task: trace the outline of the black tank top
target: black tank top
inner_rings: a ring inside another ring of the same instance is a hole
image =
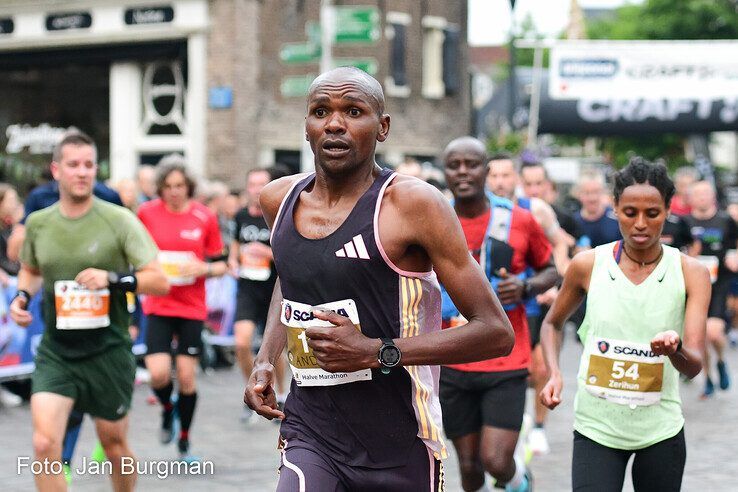
[[[283,296],[282,322],[290,327],[315,325],[308,307],[332,303],[340,314],[348,314],[340,306],[354,305],[362,333],[369,338],[412,336],[419,333],[440,329],[440,294],[434,273],[403,272],[389,262],[377,237],[376,219],[384,190],[394,176],[393,171],[384,169],[358,201],[341,226],[325,238],[308,240],[298,232],[293,221],[295,207],[302,192],[314,184],[314,174],[299,181],[287,195],[276,218],[272,238],[272,247]],[[314,379],[342,379],[314,367],[298,372],[307,374],[298,385],[296,372],[285,407],[286,417],[280,430],[286,440],[297,439],[314,444],[335,459],[353,466],[380,468],[404,465],[411,447],[418,435],[438,457],[445,457],[440,431],[440,406],[437,399],[438,369],[429,366],[397,367],[386,375],[377,370],[363,370],[365,379],[346,383],[316,386],[309,383]],[[300,349],[300,328],[288,328],[293,345],[288,351],[293,373],[303,360],[308,364],[310,355]]]

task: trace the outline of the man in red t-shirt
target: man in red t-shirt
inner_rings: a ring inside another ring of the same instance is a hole
[[[523,418],[531,349],[524,300],[547,290],[555,284],[557,275],[552,259],[550,243],[531,213],[515,205],[509,200],[495,196],[485,190],[488,162],[483,142],[470,137],[463,137],[448,143],[443,156],[447,184],[454,197],[454,207],[463,228],[470,252],[480,263],[504,307],[515,332],[515,343],[512,353],[506,357],[472,363],[442,367],[440,382],[440,395],[445,433],[453,442],[458,455],[464,490],[483,490],[485,470],[509,491],[528,491],[531,484],[524,462],[515,458],[514,454]],[[448,300],[444,299],[444,321],[450,326],[465,322],[449,315]],[[531,277],[524,273],[529,266],[536,272]]]
[[[205,277],[222,275],[228,270],[216,215],[205,206],[192,200],[195,184],[187,174],[183,159],[178,156],[167,156],[160,162],[157,183],[160,198],[141,204],[138,215],[160,249],[159,261],[172,287],[167,296],[149,296],[143,300],[143,309],[148,318],[146,338],[147,352],[145,363],[151,374],[151,387],[163,406],[161,440],[164,445],[174,440],[174,406],[170,399],[173,389],[170,373],[173,336],[177,336],[176,365],[179,393],[177,401],[177,413],[181,424],[178,445],[181,456],[186,459],[189,455],[189,431],[194,413],[197,397],[195,381],[195,371],[202,348],[201,334],[206,313]]]

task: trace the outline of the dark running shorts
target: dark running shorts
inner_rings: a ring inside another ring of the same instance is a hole
[[[241,279],[238,284],[238,289],[236,299],[236,308],[235,321],[251,321],[260,327],[266,325],[267,316],[273,290],[274,284],[270,282],[252,282]]]
[[[498,428],[516,431],[520,431],[524,413],[528,371],[522,370],[499,372],[466,372],[442,366],[440,378],[440,399],[444,429],[448,438],[452,439],[479,432],[483,425]]]
[[[158,353],[165,353],[170,354],[172,350],[172,341],[175,334],[177,337],[177,355],[185,355],[199,357],[202,352],[202,332],[204,324],[203,320],[196,320],[176,317],[149,315],[147,319],[146,341],[147,355]]]
[[[730,278],[726,277],[719,277],[712,286],[712,293],[708,313],[708,318],[716,318],[725,319],[727,315],[727,299],[730,288]]]
[[[540,337],[542,322],[548,309],[543,309],[549,306],[541,306],[541,313],[537,315],[529,316],[527,317],[527,321],[529,329],[530,339],[531,348],[535,348],[540,342]]]
[[[312,445],[300,440],[292,440],[287,443],[282,451],[277,492],[355,492],[368,491],[396,492],[419,491],[440,492],[444,490],[444,479],[442,463],[433,456],[422,440],[418,438],[409,452],[407,464],[400,467],[379,469],[350,466],[332,459]]]
[[[68,360],[49,350],[40,350],[35,360],[35,370],[32,376],[32,393],[48,392],[71,398],[75,401],[74,409],[101,419],[113,421],[123,418],[130,410],[136,367],[135,358],[128,346],[124,345],[112,348],[89,358]]]

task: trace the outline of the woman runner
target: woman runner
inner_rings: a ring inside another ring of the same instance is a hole
[[[586,316],[578,332],[584,346],[577,378],[572,469],[572,484],[575,491],[622,491],[626,467],[631,455],[635,455],[632,470],[635,491],[676,491],[680,489],[686,456],[678,372],[693,379],[701,370],[710,288],[708,270],[691,258],[668,246],[662,246],[659,241],[675,188],[664,167],[635,158],[629,165],[615,175],[614,198],[618,223],[624,240],[603,245],[577,255],[566,273],[562,289],[542,325],[542,346],[551,377],[540,395],[541,403],[552,409],[560,404],[563,383],[558,362],[564,323],[587,295]]]

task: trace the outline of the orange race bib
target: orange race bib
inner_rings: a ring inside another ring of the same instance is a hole
[[[158,258],[163,271],[172,286],[180,286],[191,285],[195,283],[195,278],[191,276],[184,276],[181,272],[181,265],[197,259],[193,252],[185,251],[160,251]]]
[[[108,289],[92,290],[86,289],[74,281],[55,281],[54,286],[54,291],[56,314],[56,329],[70,330],[75,329],[95,329],[110,326],[109,312],[110,296]]]
[[[240,247],[240,263],[239,276],[242,278],[257,281],[264,281],[268,280],[271,274],[271,259],[261,255],[256,255],[252,253],[248,243]]]

